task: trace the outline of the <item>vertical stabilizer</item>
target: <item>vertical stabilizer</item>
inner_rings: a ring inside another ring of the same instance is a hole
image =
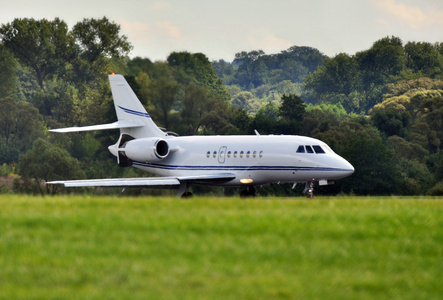
[[[119,122],[123,121],[138,122],[145,124],[145,126],[134,128],[121,128],[121,134],[125,133],[130,135],[135,138],[148,137],[160,137],[165,136],[165,133],[157,127],[125,79],[122,75],[109,75],[109,79],[114,103],[116,114]]]

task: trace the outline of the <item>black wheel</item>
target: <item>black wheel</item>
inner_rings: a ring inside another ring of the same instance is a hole
[[[251,197],[255,197],[256,195],[256,190],[254,186],[250,186],[249,188],[248,186],[248,192]]]
[[[192,198],[193,196],[194,195],[190,192],[184,192],[186,193],[182,194],[181,198]]]
[[[240,196],[241,198],[245,198],[250,197],[250,196],[247,190],[244,190],[240,192]]]
[[[241,191],[240,196],[242,198],[255,197],[256,195],[256,191],[254,186],[248,186],[246,190]]]

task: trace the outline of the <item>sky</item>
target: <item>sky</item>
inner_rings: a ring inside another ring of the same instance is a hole
[[[343,52],[352,55],[359,51],[369,49],[375,41],[387,36],[395,36],[401,38],[404,43],[411,41],[420,42],[443,42],[443,0],[248,0],[124,0],[77,0],[73,1],[55,0],[0,0],[0,23],[4,24],[12,21],[16,18],[53,19],[57,17],[66,22],[70,27],[86,18],[101,18],[105,16],[121,26],[121,33],[127,36],[129,41],[133,46],[130,57],[140,56],[154,61],[163,60],[173,51],[202,52],[211,60],[233,61],[236,53],[243,51],[262,50],[267,54],[278,53],[293,46],[307,46],[316,48],[326,55],[331,57]]]

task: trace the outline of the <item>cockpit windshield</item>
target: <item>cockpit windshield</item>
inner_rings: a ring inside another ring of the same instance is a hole
[[[313,146],[315,153],[320,154],[324,154],[325,152],[322,148],[321,146],[317,145],[313,145]]]
[[[308,153],[313,154],[311,153],[320,154],[324,154],[326,153],[322,146],[318,145],[301,145],[297,148],[296,153]],[[328,150],[330,150],[330,148],[325,148]],[[332,153],[332,150],[331,151]]]

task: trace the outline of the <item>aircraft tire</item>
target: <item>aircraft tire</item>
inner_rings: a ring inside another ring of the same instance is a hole
[[[180,198],[185,198],[183,199],[188,198],[192,198],[193,196],[194,195],[190,192],[186,192],[180,196],[182,197]]]

